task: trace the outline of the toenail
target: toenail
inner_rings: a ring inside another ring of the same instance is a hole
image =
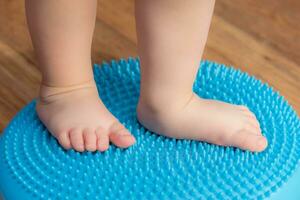
[[[136,141],[135,137],[131,136],[133,135],[125,135],[121,137],[127,137],[133,140],[134,144]]]
[[[266,146],[266,138],[264,137],[259,137],[258,141],[257,142],[258,146],[261,148],[265,148]]]
[[[123,135],[119,135],[122,137],[135,138],[130,134],[125,134]]]
[[[117,132],[117,135],[124,136],[130,136],[132,135],[128,132],[124,130],[125,131],[121,131]]]

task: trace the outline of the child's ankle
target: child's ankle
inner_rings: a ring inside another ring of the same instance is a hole
[[[164,97],[151,98],[147,98],[142,95],[140,97],[137,108],[137,112],[140,114],[143,112],[154,115],[164,115],[164,113],[168,112],[175,112],[181,110],[185,105],[189,103],[192,98],[193,98],[194,94],[192,91],[190,94],[183,95],[179,95],[172,97],[168,97],[162,98]]]
[[[92,79],[81,83],[80,83],[72,85],[61,86],[59,85],[55,86],[49,85],[46,83],[42,82],[40,86],[39,95],[39,100],[43,102],[47,102],[51,100],[51,101],[55,99],[59,96],[62,96],[69,93],[80,90],[87,89],[97,90],[97,88],[94,80]]]

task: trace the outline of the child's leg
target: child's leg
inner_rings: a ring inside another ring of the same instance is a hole
[[[141,59],[141,94],[137,110],[139,121],[151,130],[165,135],[170,137],[194,139],[227,146],[234,146],[253,151],[261,151],[266,148],[267,143],[266,138],[261,135],[261,131],[257,120],[253,113],[243,106],[237,106],[218,101],[208,100],[200,98],[192,92],[192,87],[206,40],[214,5],[214,0],[191,0],[187,1],[183,0],[136,0],[136,16],[139,54]]]
[[[134,138],[105,107],[99,98],[93,78],[91,63],[91,46],[96,14],[96,0],[90,0],[86,1],[78,0],[61,0],[57,1],[47,0],[26,0],[26,8],[29,27],[36,53],[39,65],[42,72],[42,82],[39,100],[37,104],[37,112],[40,118],[48,129],[58,140],[63,147],[67,149],[72,147],[79,151],[88,150],[93,151],[97,149],[103,151],[107,149],[110,140],[116,145],[120,147],[127,147],[131,145],[135,142]]]

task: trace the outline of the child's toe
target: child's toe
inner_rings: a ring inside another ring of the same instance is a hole
[[[111,133],[110,135],[110,139],[112,143],[116,145],[118,147],[123,148],[127,148],[135,143],[135,138],[131,135],[118,135],[118,133]]]
[[[259,122],[255,119],[253,119],[249,118],[248,121],[248,125],[251,126],[254,131],[257,131],[255,132],[259,135],[261,135],[261,131]]]
[[[70,132],[70,138],[72,146],[76,151],[83,152],[84,150],[84,144],[82,130],[80,129],[72,129]]]
[[[256,119],[256,117],[254,113],[249,110],[244,110],[246,111],[242,111],[245,115],[250,117],[254,119]]]
[[[108,131],[104,129],[101,127],[100,127],[96,129],[97,143],[97,149],[102,152],[107,150],[109,147],[109,142]]]
[[[67,150],[71,148],[71,145],[69,135],[69,131],[63,131],[59,133],[57,138],[58,140],[58,141],[63,148],[67,149]]]
[[[109,138],[112,143],[121,148],[126,148],[134,144],[135,143],[135,139],[131,133],[120,123],[118,122],[114,124],[113,125],[110,130]]]
[[[241,105],[236,106],[241,110],[244,111],[249,111],[249,108],[247,106]]]
[[[84,128],[83,135],[85,145],[85,149],[88,151],[96,151],[96,148],[97,138],[94,130],[86,128],[85,130]]]
[[[248,150],[256,152],[260,152],[264,150],[267,146],[267,141],[265,137],[261,135],[253,134],[253,132],[243,131],[238,133],[237,133],[232,140],[232,146],[233,146],[246,150]]]

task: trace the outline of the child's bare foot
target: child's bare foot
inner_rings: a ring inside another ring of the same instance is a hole
[[[225,146],[234,146],[246,150],[261,152],[267,147],[267,142],[266,138],[262,136],[260,126],[255,116],[247,107],[234,105],[218,101],[202,99],[195,94],[183,101],[180,101],[179,98],[173,98],[169,100],[169,103],[162,104],[147,102],[147,100],[140,100],[137,110],[139,120],[144,126],[153,131],[169,137],[181,139],[193,139]]]
[[[36,107],[37,112],[41,120],[48,129],[58,140],[61,145],[66,149],[74,148],[76,150],[81,152],[85,150],[92,151],[104,151],[108,149],[110,141],[120,148],[127,148],[135,143],[135,138],[126,129],[106,108],[100,99],[94,81],[89,81],[89,82],[75,86],[65,87],[49,87],[42,84],[40,98]]]

